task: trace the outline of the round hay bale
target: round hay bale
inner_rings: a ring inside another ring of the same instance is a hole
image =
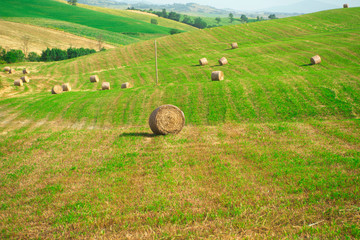
[[[14,74],[16,72],[15,69],[11,69],[7,72],[9,72],[9,74]]]
[[[9,72],[9,71],[11,68],[7,66],[5,67],[4,67],[3,71],[5,72]]]
[[[223,58],[219,59],[219,61],[218,61],[220,65],[224,65],[228,64],[228,62],[226,58],[225,57],[221,57]]]
[[[231,44],[232,49],[234,49],[238,48],[238,44],[235,42]]]
[[[110,83],[108,82],[103,82],[102,85],[102,90],[110,90]]]
[[[24,68],[23,70],[23,74],[29,74],[30,72],[28,69]]]
[[[124,82],[121,86],[121,88],[130,88],[131,87],[130,83],[126,82],[125,84]]]
[[[21,77],[21,80],[25,83],[29,83],[30,82],[30,78],[26,76],[22,76],[24,77]]]
[[[224,73],[221,71],[214,71],[213,73],[212,71],[211,77],[212,81],[219,81],[224,80]]]
[[[343,4],[343,8],[349,8],[348,4]]]
[[[62,90],[65,91],[71,91],[71,87],[69,83],[64,83],[62,86]]]
[[[90,76],[90,82],[99,82],[99,77],[97,75],[94,75]]]
[[[63,90],[62,86],[58,85],[55,85],[52,89],[52,94],[60,94],[64,91]]]
[[[207,59],[205,58],[203,58],[199,60],[199,64],[202,66],[209,64],[208,63]]]
[[[310,60],[312,65],[313,64],[314,66],[314,64],[318,64],[321,63],[321,59],[319,55],[315,55],[317,56],[313,56]]]
[[[184,126],[185,122],[185,117],[183,112],[177,107],[173,105],[162,105],[156,109],[152,112],[149,118],[149,125],[154,134],[163,135],[172,134],[176,134],[180,132]]]
[[[23,81],[20,79],[18,79],[14,81],[14,86],[23,86]]]

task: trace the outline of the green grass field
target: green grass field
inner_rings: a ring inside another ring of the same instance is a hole
[[[92,239],[96,238],[113,239],[125,238],[134,239],[244,239],[360,239],[360,120],[360,7],[327,11],[290,18],[196,31],[158,38],[159,85],[155,87],[154,54],[154,41],[140,42],[84,57],[53,63],[19,63],[12,66],[18,70],[15,75],[0,73],[0,214],[0,238],[21,239]],[[147,124],[148,117],[154,109],[163,104],[173,104],[183,109],[187,124],[179,135],[153,136]],[[31,81],[23,87],[13,87],[13,81],[21,76],[20,71],[25,65],[31,70]],[[56,95],[50,95],[51,86],[69,81],[74,91]],[[210,76],[213,70],[222,70],[226,76],[224,81],[212,82]],[[309,65],[309,58],[317,54],[321,55],[322,61],[320,65]],[[99,91],[102,81],[110,81],[112,90]],[[100,77],[100,84],[89,83],[89,76],[95,74]],[[205,56],[211,64],[199,67],[197,60]],[[229,65],[219,66],[217,60],[224,56],[229,60]],[[130,82],[135,87],[128,89],[120,88],[122,82]],[[230,43],[237,41],[239,49],[230,49]]]
[[[12,7],[5,7],[0,9],[0,15],[2,19],[47,27],[55,28],[82,36],[93,38],[100,34],[103,35],[105,40],[110,43],[121,44],[123,45],[161,36],[169,35],[171,29],[166,27],[155,25],[132,18],[119,16],[74,6],[52,0],[3,0],[1,4]]]

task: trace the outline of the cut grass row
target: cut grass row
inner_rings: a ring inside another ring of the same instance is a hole
[[[107,130],[76,130],[58,125],[58,130],[48,130],[52,126],[46,124],[39,128],[32,124],[8,133],[0,140],[0,155],[3,159],[0,166],[1,210],[0,238],[91,238],[95,237],[114,238],[127,235],[134,238],[147,237],[170,237],[179,234],[183,237],[194,238],[214,236],[225,238],[241,237],[256,238],[286,237],[295,238],[360,238],[358,217],[360,213],[359,206],[359,137],[360,121],[354,120],[299,123],[272,123],[187,127],[178,136],[154,137],[148,128],[141,127]]]
[[[160,86],[154,87],[154,71],[153,42],[144,42],[73,60],[49,64],[38,64],[39,72],[33,74],[30,86],[42,83],[44,93],[39,93],[37,98],[24,101],[27,97],[20,98],[2,99],[1,103],[8,111],[13,106],[19,105],[20,116],[24,118],[42,119],[48,116],[55,118],[63,118],[60,114],[64,108],[73,113],[64,119],[91,121],[96,118],[98,123],[105,122],[117,125],[145,123],[152,110],[161,104],[170,103],[177,105],[185,112],[187,124],[216,124],[225,122],[300,121],[311,119],[341,119],[356,118],[360,113],[359,66],[360,52],[358,47],[360,26],[349,20],[357,17],[358,9],[338,10],[296,17],[293,22],[288,19],[234,26],[182,34],[158,40],[158,47]],[[48,91],[54,83],[70,82],[76,92],[64,94],[60,96],[49,96]],[[101,80],[111,82],[112,90],[108,92],[98,92],[100,84],[91,84],[88,77],[93,74],[98,74]],[[210,81],[210,73],[214,70],[224,70],[226,80],[218,83]],[[309,57],[318,54],[324,59],[320,65],[309,66]],[[197,65],[199,57],[207,57],[211,65],[202,67]],[[217,66],[217,60],[224,55],[231,62],[225,66]],[[122,91],[119,86],[124,82],[130,82],[136,87]],[[133,103],[140,108],[139,116],[132,117],[133,108],[128,108]],[[72,102],[81,97],[83,108],[80,112]],[[112,110],[113,114],[107,114],[108,108],[99,108],[99,99]],[[229,43],[237,41],[240,47],[234,50],[229,50]],[[329,15],[333,16],[333,23],[326,28]],[[42,110],[43,103],[49,103],[49,109]],[[6,84],[11,85],[11,79],[7,78]],[[337,15],[342,15],[343,21],[338,20]],[[148,100],[144,101],[145,96],[153,96]],[[323,18],[326,24],[319,20],[310,20]],[[240,35],[235,37],[234,32]],[[46,79],[41,78],[47,75]]]

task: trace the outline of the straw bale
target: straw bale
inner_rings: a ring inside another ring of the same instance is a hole
[[[209,64],[208,63],[207,59],[205,58],[203,58],[199,60],[199,64],[202,66]]]
[[[314,64],[312,65],[317,64],[321,63],[321,59],[319,55],[315,55],[317,56],[312,56],[314,57],[310,58],[311,64]]]
[[[110,83],[108,82],[103,82],[102,85],[102,90],[110,90]]]
[[[90,76],[90,82],[99,82],[99,77],[97,75],[94,75]]]
[[[14,86],[23,86],[23,81],[20,79],[18,79],[14,81]]]
[[[218,61],[220,65],[224,65],[228,64],[228,60],[224,57],[220,58],[222,59],[218,59],[220,60]]]
[[[149,118],[149,125],[154,134],[160,135],[175,134],[179,133],[181,131],[185,124],[185,117],[183,112],[177,107],[173,105],[162,105],[156,109],[152,112]]]
[[[63,84],[62,85],[62,90],[65,91],[71,91],[71,85],[69,83],[65,83]]]
[[[25,83],[29,83],[30,82],[30,78],[28,76],[25,76],[21,77],[21,80]]]
[[[52,89],[52,94],[60,94],[64,91],[63,90],[62,86],[58,85],[55,85]]]
[[[211,75],[212,82],[213,81],[219,81],[224,80],[224,73],[221,71],[213,71]]]

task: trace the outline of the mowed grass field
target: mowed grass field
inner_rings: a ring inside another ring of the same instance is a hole
[[[65,31],[82,36],[94,38],[101,34],[106,42],[124,45],[146,39],[154,38],[167,35],[170,35],[170,28],[165,27],[152,24],[132,18],[124,17],[91,10],[70,5],[64,2],[60,2],[53,0],[3,0],[2,3],[5,7],[0,9],[0,17],[9,21],[13,21],[30,24],[59,29]]]
[[[0,194],[1,238],[22,239],[27,238],[126,239],[196,239],[200,238],[227,239],[282,239],[360,239],[360,194],[359,190],[360,144],[360,59],[360,7],[322,12],[284,19],[195,31],[158,39],[159,85],[155,87],[154,54],[154,41],[138,43],[79,58],[53,63],[24,63],[13,65],[19,71],[25,66],[31,69],[31,81],[23,87],[12,87],[13,80],[22,75],[0,73],[0,147],[1,165]],[[154,109],[163,104],[173,104],[183,109],[187,124],[179,135],[153,136],[147,124],[148,117]],[[50,95],[51,86],[64,82],[71,82],[74,91],[56,95]],[[212,82],[210,77],[212,70],[222,70],[226,76],[224,81]],[[323,58],[320,65],[309,65],[309,58],[317,54]],[[111,91],[99,91],[102,81],[110,81]],[[89,83],[89,76],[94,74],[100,76],[100,84]],[[229,61],[229,65],[219,66],[217,60],[225,55]],[[197,60],[205,56],[211,64],[199,67]],[[130,82],[135,87],[128,89],[120,89],[122,82]],[[230,49],[230,43],[237,41],[239,49]]]

